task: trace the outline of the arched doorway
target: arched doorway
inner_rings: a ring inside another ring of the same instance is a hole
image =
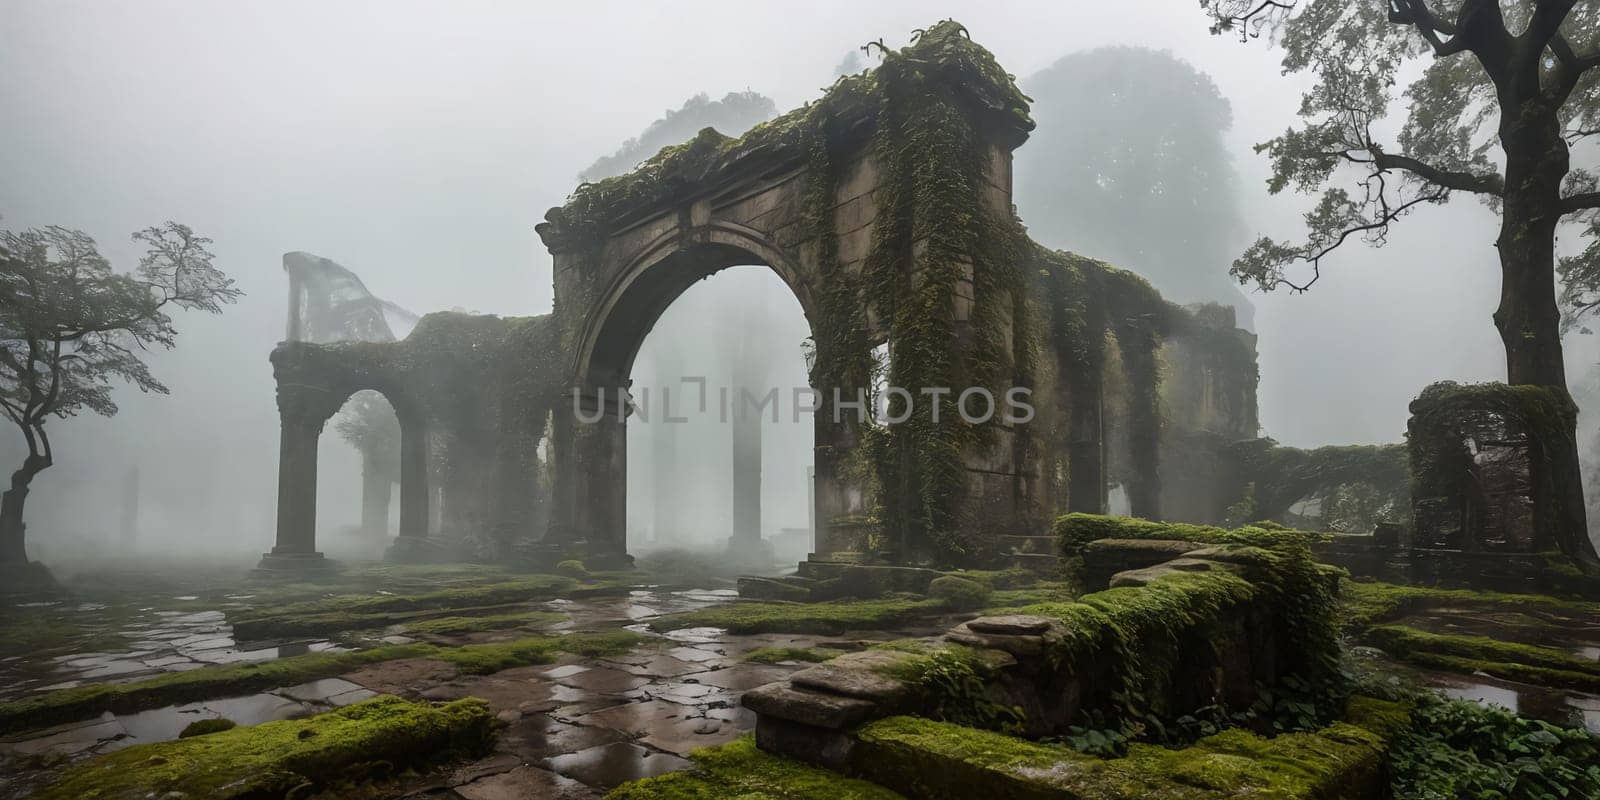
[[[688,232],[672,229],[645,246],[619,270],[591,306],[595,311],[584,317],[572,366],[573,386],[569,394],[570,403],[551,433],[561,466],[556,470],[552,531],[554,538],[586,541],[591,561],[627,560],[628,502],[628,418],[637,411],[627,397],[636,361],[646,337],[674,301],[701,280],[730,267],[761,268],[780,279],[807,322],[807,333],[814,318],[808,286],[790,260],[779,249],[754,232],[732,224],[714,224]],[[792,418],[797,389],[808,390],[809,386],[780,387],[782,411]],[[826,436],[813,419],[813,443]],[[806,407],[816,405],[808,393],[799,398]],[[714,401],[716,387],[709,386],[708,409]],[[637,410],[647,415],[658,410],[646,407]]]
[[[631,370],[629,388],[635,410],[627,420],[627,546],[630,553],[680,549],[720,553],[726,550],[741,569],[759,569],[778,562],[804,559],[811,546],[810,474],[813,464],[812,414],[794,409],[795,390],[809,387],[806,357],[812,331],[793,293],[768,267],[736,265],[692,285],[667,308],[643,340]]]

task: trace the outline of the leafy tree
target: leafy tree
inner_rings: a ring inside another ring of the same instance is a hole
[[[1021,83],[1034,100],[1032,113],[1039,127],[1017,154],[1016,201],[1033,235],[1044,243],[1083,253],[1142,273],[1167,296],[1180,302],[1217,301],[1237,307],[1241,324],[1249,327],[1252,308],[1226,270],[1244,236],[1243,218],[1235,201],[1237,180],[1223,136],[1232,124],[1231,107],[1208,76],[1169,53],[1134,47],[1108,47],[1069,54]]]
[[[15,233],[0,230],[0,406],[26,439],[28,453],[0,501],[0,567],[26,566],[24,504],[33,478],[54,463],[55,454],[45,425],[51,417],[68,418],[85,410],[110,417],[118,410],[111,393],[116,382],[131,383],[142,391],[167,394],[168,390],[149,370],[143,355],[153,347],[173,348],[177,333],[168,312],[172,307],[218,313],[242,293],[213,265],[208,240],[180,224],[170,222],[134,233],[132,237],[149,247],[133,274],[115,273],[87,233],[54,226]]]
[[[1283,46],[1285,72],[1310,72],[1317,80],[1301,101],[1301,124],[1256,148],[1272,158],[1271,192],[1322,190],[1321,200],[1305,216],[1307,239],[1293,244],[1262,237],[1236,260],[1231,271],[1242,281],[1303,292],[1319,279],[1323,260],[1352,237],[1382,245],[1392,224],[1421,206],[1442,204],[1458,193],[1475,194],[1499,213],[1501,227],[1496,244],[1502,272],[1502,299],[1493,317],[1505,347],[1508,383],[1566,388],[1556,284],[1556,235],[1562,225],[1586,226],[1589,238],[1600,232],[1600,193],[1594,173],[1571,167],[1571,148],[1600,131],[1600,1],[1587,0],[1201,0],[1215,33],[1235,33],[1246,40],[1264,35]],[[1581,512],[1581,485],[1576,457],[1562,456],[1554,466],[1562,483],[1563,504],[1574,511],[1559,544],[1571,556],[1597,563]],[[1418,74],[1403,91],[1409,111],[1392,143],[1381,132],[1401,78]],[[1592,245],[1561,265],[1566,276],[1600,275],[1600,249]]]
[[[713,101],[704,92],[690,97],[680,109],[666,111],[664,115],[650,124],[637,138],[629,139],[612,155],[601,157],[578,176],[582,180],[592,182],[627,172],[665,147],[687,141],[704,127],[713,127],[725,135],[738,136],[751,127],[776,115],[776,106],[770,98],[753,91],[727,93],[722,99]]]

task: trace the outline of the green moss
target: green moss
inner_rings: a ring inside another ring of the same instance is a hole
[[[983,613],[988,614],[1009,613],[1020,607],[1040,604],[1069,602],[1075,599],[1081,594],[1072,583],[1057,581],[1045,581],[1023,588],[999,590],[993,592],[990,597],[989,606]]]
[[[953,610],[974,610],[985,606],[993,594],[988,587],[980,583],[951,575],[935,578],[929,585],[928,592],[929,597],[940,601]]]
[[[1379,582],[1346,580],[1341,585],[1341,613],[1347,626],[1359,630],[1375,624],[1393,620],[1405,615],[1443,606],[1519,611],[1538,610],[1570,615],[1577,617],[1600,615],[1600,603],[1559,598],[1546,595],[1514,594],[1475,590],[1406,586]]]
[[[755,800],[900,800],[901,796],[887,789],[763,752],[756,747],[752,738],[747,736],[723,746],[696,750],[689,754],[695,769],[624,784],[606,795],[607,800],[728,800],[734,797]]]
[[[51,788],[39,795],[40,800],[141,800],[152,797],[178,796],[222,800],[229,798],[283,797],[330,785],[347,778],[361,765],[387,764],[413,767],[457,756],[475,756],[486,751],[492,739],[493,717],[486,702],[471,697],[438,707],[384,696],[304,720],[288,720],[124,749],[69,768]]]
[[[452,663],[465,672],[485,673],[513,666],[547,662],[557,651],[589,656],[615,654],[636,645],[643,637],[628,631],[603,632],[527,638],[501,643],[445,647],[419,643],[340,653],[316,653],[268,661],[203,667],[120,684],[94,684],[48,692],[0,704],[0,733],[11,733],[94,717],[104,712],[123,714],[169,705],[247,694],[338,675],[368,664],[405,658],[435,658]]]
[[[1330,581],[1295,533],[1241,528],[1248,540],[1267,541],[1282,535],[1270,550],[1238,545],[1232,549],[1252,556],[1246,576],[1222,569],[1200,572],[1172,571],[1144,586],[1115,588],[1086,595],[1073,602],[1042,603],[1018,608],[1014,613],[1052,616],[1064,622],[1062,638],[1056,643],[1054,657],[1084,665],[1109,663],[1114,695],[1121,695],[1124,720],[1168,712],[1159,706],[1176,664],[1180,639],[1222,630],[1249,604],[1272,611],[1277,650],[1285,656],[1279,673],[1296,677],[1310,687],[1319,708],[1319,718],[1326,720],[1343,700],[1343,684],[1338,667],[1340,649],[1333,617],[1335,602]]]
[[[645,636],[626,630],[614,630],[595,633],[577,633],[554,637],[533,637],[504,642],[468,645],[452,648],[440,648],[432,657],[451,663],[464,672],[475,674],[487,674],[514,667],[550,662],[558,651],[588,657],[603,657],[626,652],[645,640]]]
[[[763,647],[745,653],[742,657],[743,661],[755,663],[772,664],[787,662],[797,662],[820,663],[828,661],[841,655],[843,651],[825,648]]]
[[[203,667],[120,684],[92,684],[43,693],[0,704],[0,732],[9,733],[90,718],[107,711],[119,714],[218,697],[240,695],[342,674],[365,664],[401,658],[431,655],[437,649],[429,645],[402,645],[347,653],[316,653],[269,661]]]
[[[590,575],[589,571],[585,566],[582,561],[574,559],[569,559],[556,564],[555,568],[556,574],[579,580],[587,579]]]
[[[1402,625],[1384,625],[1369,630],[1365,637],[1366,641],[1408,661],[1413,655],[1433,654],[1457,657],[1485,662],[1506,662],[1549,670],[1587,675],[1589,686],[1600,686],[1600,662],[1579,657],[1565,650],[1498,640],[1480,636],[1437,634]]]
[[[224,718],[209,718],[192,722],[181,731],[178,738],[187,738],[230,730],[237,727],[237,723],[232,720]]]
[[[1089,542],[1103,539],[1177,540],[1208,544],[1238,544],[1266,547],[1287,543],[1310,543],[1323,540],[1327,535],[1312,532],[1300,531],[1269,523],[1256,523],[1232,529],[1185,523],[1161,522],[1137,518],[1079,513],[1071,513],[1057,517],[1052,530],[1060,542],[1061,554],[1066,558],[1080,557]]]
[[[944,608],[943,602],[933,600],[884,599],[859,601],[839,601],[803,604],[737,602],[679,614],[665,615],[649,622],[649,627],[657,632],[693,627],[724,628],[735,634],[773,633],[804,633],[834,635],[853,630],[881,630],[896,627],[916,619],[935,615]]]
[[[1205,738],[1188,747],[1176,750],[1145,744],[1132,744],[1126,757],[1101,760],[1058,745],[1043,744],[961,726],[911,717],[894,717],[870,723],[855,733],[859,745],[852,753],[852,766],[866,777],[922,798],[1069,798],[1082,799],[1150,797],[1181,800],[1242,797],[1293,798],[1360,797],[1379,793],[1385,735],[1351,723],[1340,721],[1315,732],[1284,734],[1268,740],[1236,728]]]
[[[522,612],[518,613],[480,616],[455,616],[434,618],[406,624],[406,632],[420,634],[453,634],[496,630],[541,628],[565,620],[567,615],[557,612]]]

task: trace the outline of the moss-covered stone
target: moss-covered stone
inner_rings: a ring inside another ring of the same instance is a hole
[[[1057,517],[1052,530],[1060,541],[1061,553],[1066,559],[1081,556],[1089,542],[1104,539],[1153,540],[1176,540],[1207,544],[1241,544],[1257,546],[1268,546],[1284,543],[1311,543],[1325,538],[1324,534],[1295,530],[1268,523],[1256,523],[1232,529],[1206,525],[1154,521],[1140,518],[1079,513],[1071,513]]]
[[[1512,681],[1591,692],[1600,691],[1600,663],[1553,648],[1497,640],[1482,636],[1436,634],[1401,625],[1386,625],[1372,628],[1364,637],[1365,641],[1384,650],[1397,659],[1424,667],[1468,674],[1484,674]]]
[[[559,651],[589,656],[615,654],[637,645],[644,637],[629,631],[604,632],[523,638],[509,642],[446,647],[420,643],[337,653],[316,653],[268,661],[204,667],[120,684],[93,684],[43,693],[0,704],[0,733],[11,733],[94,717],[107,711],[119,714],[215,698],[242,695],[339,675],[364,665],[403,658],[435,658],[452,664],[464,672],[483,674],[515,666],[549,662]]]
[[[1431,608],[1447,606],[1484,609],[1527,610],[1534,609],[1576,616],[1600,616],[1600,603],[1532,594],[1514,594],[1477,590],[1408,586],[1370,581],[1346,581],[1341,584],[1341,615],[1347,627],[1357,630]]]
[[[838,657],[843,651],[824,648],[764,647],[746,652],[740,659],[752,663],[775,664],[793,662],[822,663]]]
[[[758,749],[752,738],[747,736],[723,746],[696,750],[689,754],[695,769],[625,784],[606,795],[607,800],[728,800],[733,797],[753,800],[901,800],[901,795],[870,783],[845,777],[832,772],[768,754]]]
[[[581,560],[570,559],[557,563],[554,569],[556,574],[575,579],[582,580],[589,578],[590,572]]]
[[[209,800],[287,796],[332,785],[343,780],[366,777],[361,771],[380,764],[414,767],[454,757],[477,755],[487,750],[492,738],[494,720],[486,702],[472,698],[438,706],[383,696],[304,720],[287,720],[153,744],[139,745],[95,758],[67,770],[56,784],[39,795],[40,800],[142,800],[153,797],[205,798]]]
[[[989,601],[992,594],[991,590],[983,584],[963,578],[947,575],[933,580],[929,585],[928,593],[930,598],[940,601],[953,610],[974,610],[984,607]]]
[[[210,718],[195,721],[184,727],[178,738],[187,738],[230,730],[237,727],[237,723],[232,720],[224,718]]]
[[[1235,728],[1200,740],[1191,746],[1174,750],[1152,745],[1132,744],[1126,757],[1102,760],[1059,745],[1038,743],[981,730],[912,717],[894,717],[870,723],[855,733],[858,746],[851,754],[852,769],[860,775],[913,796],[932,798],[1056,798],[1064,800],[1159,797],[1165,800],[1205,800],[1240,797],[1287,798],[1362,798],[1380,796],[1383,790],[1383,759],[1386,731],[1364,728],[1359,722],[1338,722],[1316,732],[1285,734],[1269,739]],[[1364,701],[1366,714],[1392,710],[1380,701]],[[1379,725],[1390,725],[1395,715],[1388,715]]]

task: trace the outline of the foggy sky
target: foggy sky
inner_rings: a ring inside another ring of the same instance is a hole
[[[1230,137],[1249,234],[1297,235],[1306,198],[1266,196],[1267,163],[1248,148],[1288,127],[1307,78],[1279,76],[1278,52],[1210,34],[1196,5],[1162,0],[1092,3],[809,2],[802,5],[727,3],[76,2],[8,0],[0,11],[0,227],[62,224],[90,232],[121,270],[134,266],[131,231],[174,218],[215,239],[217,262],[248,294],[220,317],[181,315],[179,349],[152,359],[172,397],[120,391],[121,416],[51,422],[58,465],[36,479],[28,510],[35,556],[56,536],[110,524],[126,468],[143,467],[143,528],[183,533],[195,547],[271,547],[278,442],[268,351],[282,337],[286,286],[279,259],[286,250],[309,250],[355,270],[374,293],[420,313],[451,308],[502,314],[546,313],[551,303],[550,261],[532,227],[576,185],[576,173],[694,93],[755,89],[786,110],[818,95],[842,57],[869,39],[902,45],[912,29],[954,16],[1013,73],[1023,77],[1074,51],[1113,43],[1168,49],[1210,75],[1234,107]],[[1503,355],[1490,318],[1499,295],[1494,218],[1478,205],[1459,200],[1404,220],[1381,251],[1352,246],[1329,262],[1323,280],[1306,296],[1256,295],[1264,433],[1292,445],[1396,441],[1403,435],[1407,402],[1429,381],[1502,378]],[[330,434],[322,439],[322,484],[359,475],[356,455]],[[321,532],[355,519],[322,493]],[[21,437],[0,432],[0,468],[12,469]]]

